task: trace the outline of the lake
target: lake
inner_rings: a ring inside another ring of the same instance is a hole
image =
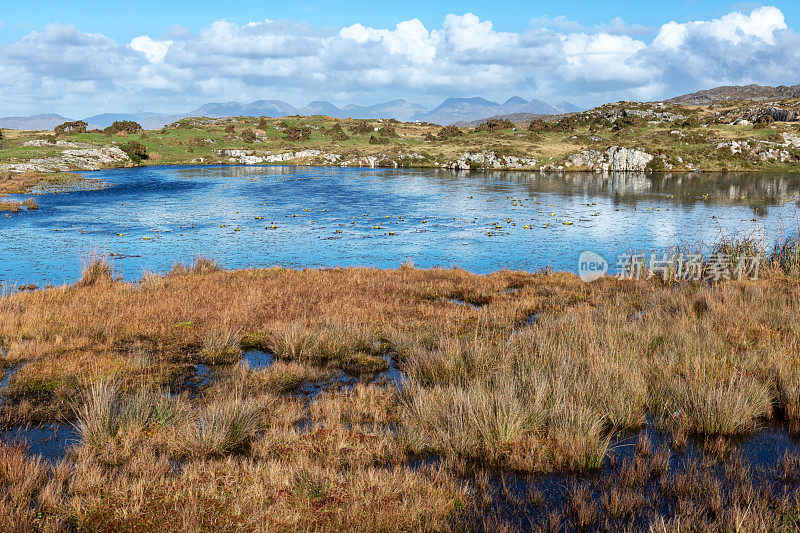
[[[597,252],[615,266],[619,254],[682,245],[711,244],[724,235],[755,235],[769,246],[776,237],[797,230],[800,198],[800,174],[666,174],[662,175],[501,172],[455,172],[431,170],[257,166],[242,167],[210,166],[206,167],[149,167],[109,170],[85,174],[109,183],[106,189],[37,195],[40,210],[0,214],[0,283],[46,285],[79,280],[82,258],[91,250],[113,254],[114,269],[128,281],[140,278],[145,271],[166,271],[177,261],[189,262],[198,255],[212,256],[226,267],[311,267],[366,266],[393,269],[408,261],[418,267],[457,266],[480,274],[505,269],[535,270],[547,267],[576,272],[579,254],[586,250]]]

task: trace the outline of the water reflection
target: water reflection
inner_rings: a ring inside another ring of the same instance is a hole
[[[395,267],[408,260],[421,267],[458,266],[480,273],[506,268],[534,270],[548,266],[574,271],[580,251],[592,250],[607,256],[613,265],[615,255],[631,249],[664,248],[676,244],[709,242],[734,233],[754,234],[769,244],[777,235],[797,228],[796,208],[800,200],[800,174],[624,174],[459,172],[420,170],[218,166],[214,167],[155,167],[101,171],[90,176],[110,182],[110,188],[38,196],[39,211],[0,215],[0,281],[42,284],[72,282],[79,276],[80,256],[93,247],[114,253],[116,269],[128,279],[138,278],[146,269],[160,271],[200,254],[212,255],[229,267],[284,265],[288,267],[347,266]]]

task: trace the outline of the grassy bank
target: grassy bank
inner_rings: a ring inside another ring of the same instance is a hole
[[[55,467],[47,467],[12,445],[0,448],[0,479],[4,489],[0,515],[5,523],[25,524],[34,519],[48,527],[108,530],[203,529],[401,530],[458,528],[481,494],[458,475],[473,467],[525,473],[594,472],[608,464],[615,433],[647,427],[662,432],[674,447],[697,435],[716,438],[745,435],[769,419],[800,421],[800,290],[793,264],[780,265],[780,253],[757,281],[672,284],[605,279],[588,285],[569,273],[500,272],[482,277],[456,269],[223,270],[207,259],[132,283],[114,280],[113,265],[101,259],[87,264],[80,284],[0,297],[0,348],[3,368],[16,369],[3,392],[2,420],[6,427],[42,421],[73,420],[81,437],[76,449]],[[372,376],[387,369],[387,357],[405,376],[399,386],[365,383],[349,389],[332,388],[309,399],[297,392],[304,383],[324,383],[342,371],[354,376]],[[198,364],[219,369],[213,381],[197,390],[181,388]],[[243,350],[271,352],[276,362],[261,368],[239,363]],[[654,450],[640,460],[655,473],[661,464]],[[575,492],[577,514],[583,496]]]
[[[66,148],[73,150],[115,145],[132,155],[136,165],[274,163],[432,168],[485,168],[583,170],[611,147],[618,146],[642,151],[654,157],[641,171],[796,171],[800,162],[800,130],[797,123],[766,122],[754,125],[740,120],[753,114],[751,103],[739,102],[704,107],[620,102],[577,114],[516,123],[497,120],[483,124],[446,127],[424,123],[402,123],[392,120],[360,120],[338,119],[324,116],[272,118],[262,117],[186,118],[159,130],[99,131],[82,133],[14,132],[0,147],[0,165],[25,163],[32,160],[58,159]],[[459,162],[468,153],[492,152],[492,158],[470,157]],[[796,107],[796,101],[775,104]]]

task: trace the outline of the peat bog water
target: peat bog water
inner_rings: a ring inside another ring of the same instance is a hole
[[[150,167],[108,170],[86,175],[109,183],[108,189],[37,195],[40,210],[0,214],[0,283],[45,285],[72,282],[79,277],[81,257],[91,250],[113,254],[115,269],[129,281],[140,278],[145,270],[166,271],[175,261],[189,261],[197,255],[212,256],[229,268],[273,266],[304,267],[364,266],[394,268],[407,260],[419,267],[456,266],[482,274],[505,268],[535,270],[549,266],[557,270],[576,271],[579,254],[586,249],[602,254],[614,268],[619,254],[652,250],[662,251],[671,246],[711,244],[724,235],[757,235],[768,247],[779,234],[797,229],[800,198],[800,174],[607,174],[503,172],[457,172],[430,170],[302,167],[207,166],[203,167]]]

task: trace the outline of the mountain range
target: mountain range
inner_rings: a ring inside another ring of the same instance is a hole
[[[138,122],[146,129],[159,129],[165,125],[187,117],[201,117],[218,118],[234,116],[262,116],[271,117],[324,115],[340,118],[366,119],[391,118],[406,122],[417,121],[446,125],[479,120],[499,115],[522,113],[541,115],[551,115],[581,111],[581,109],[567,102],[554,105],[536,99],[528,101],[520,97],[512,97],[502,104],[478,97],[470,98],[448,98],[439,106],[431,110],[407,100],[399,99],[370,106],[348,105],[340,108],[328,101],[314,101],[299,109],[281,100],[260,100],[245,104],[234,102],[208,103],[186,113],[166,114],[143,112],[126,114],[106,113],[83,118],[90,128],[105,128],[115,121],[130,120]],[[0,127],[24,130],[50,130],[61,123],[72,120],[57,114],[44,114],[26,117],[10,117],[0,118]]]

